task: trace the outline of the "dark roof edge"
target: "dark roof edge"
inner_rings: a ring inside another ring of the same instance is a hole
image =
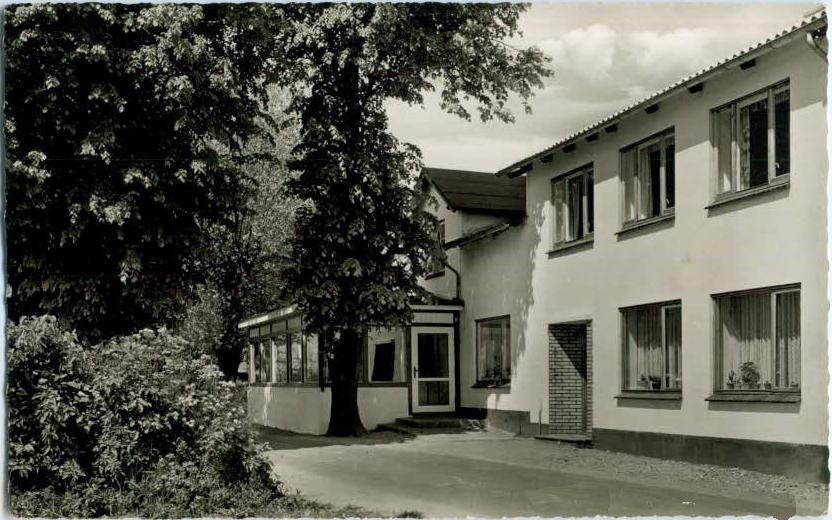
[[[501,176],[516,177],[530,170],[530,166],[522,171],[514,172],[528,166],[527,164],[553,152],[558,148],[572,143],[606,126],[614,124],[641,109],[673,96],[685,88],[704,81],[727,69],[737,65],[741,62],[758,57],[780,46],[776,44],[793,39],[802,30],[812,30],[827,24],[826,9],[793,26],[783,30],[750,47],[712,65],[690,75],[642,99],[637,101],[618,111],[556,142],[545,149],[498,170],[497,175]]]

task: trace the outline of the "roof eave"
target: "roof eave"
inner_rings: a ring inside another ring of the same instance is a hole
[[[615,124],[629,116],[633,113],[650,105],[659,103],[678,94],[689,87],[708,80],[723,72],[737,67],[742,63],[760,56],[789,43],[806,31],[811,31],[828,24],[825,11],[810,21],[801,24],[781,35],[772,37],[745,52],[740,53],[726,60],[683,79],[628,107],[606,117],[576,133],[561,140],[549,147],[499,170],[496,175],[502,176],[517,177],[531,170],[533,162],[562,148],[568,146],[605,127]]]

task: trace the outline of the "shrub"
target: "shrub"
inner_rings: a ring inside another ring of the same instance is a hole
[[[60,516],[140,515],[169,517],[217,515],[229,516],[254,515],[280,500],[283,494],[250,431],[233,383],[225,382],[207,354],[163,329],[143,331],[84,350],[73,334],[61,331],[53,317],[23,318],[18,325],[9,324],[9,431],[11,506],[15,515]]]

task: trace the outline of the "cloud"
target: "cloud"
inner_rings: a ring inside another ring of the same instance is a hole
[[[710,51],[719,35],[714,29],[698,27],[696,28],[679,28],[670,32],[640,31],[627,34],[621,41],[621,51],[626,60],[633,63],[636,74],[642,78],[663,78],[667,83],[702,68],[709,63]]]
[[[617,46],[618,35],[614,30],[604,24],[596,24],[588,27],[575,29],[568,32],[558,39],[547,39],[538,43],[538,47],[552,58],[555,69],[565,70],[587,80],[596,81],[609,79]]]

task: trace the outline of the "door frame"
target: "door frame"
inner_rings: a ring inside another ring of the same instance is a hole
[[[455,412],[457,408],[457,387],[458,383],[457,358],[457,328],[450,324],[434,324],[429,325],[411,325],[408,336],[410,347],[409,365],[410,385],[410,408],[412,414],[425,413],[448,412]],[[444,334],[448,336],[448,387],[449,397],[447,405],[435,405],[419,406],[418,401],[418,383],[419,379],[417,375],[418,359],[418,337],[419,333]]]

